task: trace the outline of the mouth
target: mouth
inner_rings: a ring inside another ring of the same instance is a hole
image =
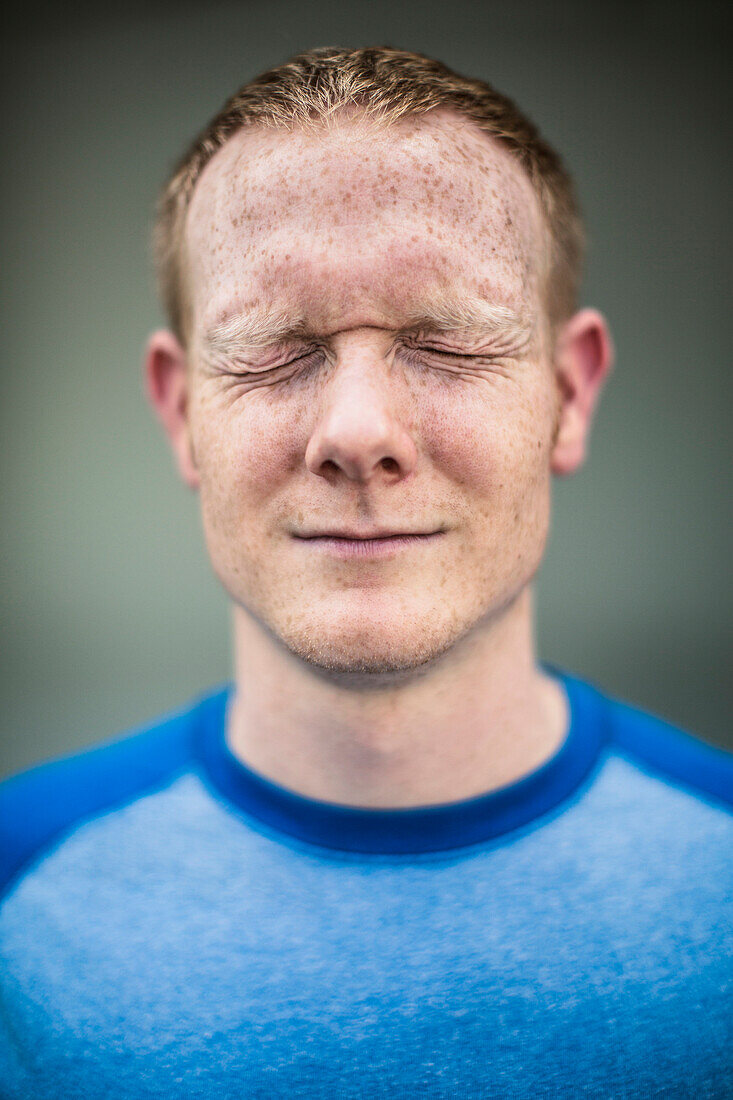
[[[398,553],[430,543],[441,537],[445,533],[440,530],[426,533],[398,532],[369,535],[355,535],[350,532],[328,533],[294,536],[300,543],[316,552],[321,552],[340,559],[382,559],[392,557]]]

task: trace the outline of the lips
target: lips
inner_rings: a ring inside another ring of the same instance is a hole
[[[324,538],[331,538],[349,540],[372,540],[415,536],[415,537],[432,535],[439,532],[437,530],[427,531],[420,531],[400,529],[380,529],[361,531],[345,529],[316,531],[298,534],[294,537],[305,539]]]
[[[424,546],[442,537],[444,530],[425,532],[407,532],[403,530],[386,530],[381,528],[374,532],[361,531],[355,535],[351,530],[339,529],[321,533],[313,532],[295,537],[304,545],[313,548],[313,552],[343,561],[358,562],[388,560],[408,552],[412,548]]]

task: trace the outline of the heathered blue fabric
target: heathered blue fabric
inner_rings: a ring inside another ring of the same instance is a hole
[[[733,758],[601,693],[594,687],[558,670],[573,710],[569,738],[553,760],[522,782],[471,802],[412,812],[350,810],[295,797],[249,772],[229,753],[223,738],[226,689],[162,723],[93,752],[35,769],[0,786],[0,833],[6,881],[0,921],[0,1093],[7,1100],[298,1097],[724,1098],[733,1096]]]

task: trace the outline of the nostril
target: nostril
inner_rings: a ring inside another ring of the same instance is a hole
[[[381,460],[381,464],[385,470],[389,472],[393,472],[398,470],[398,464],[395,459],[390,457],[386,457]]]

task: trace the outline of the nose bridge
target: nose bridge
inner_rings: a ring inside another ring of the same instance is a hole
[[[324,394],[323,416],[334,420],[344,428],[352,421],[357,426],[361,421],[364,429],[375,431],[382,420],[386,422],[394,415],[397,396],[393,374],[384,357],[370,350],[343,348],[336,357],[333,369]]]
[[[306,453],[306,464],[314,472],[325,476],[340,470],[347,478],[366,482],[380,469],[393,477],[406,476],[414,467],[416,459],[415,445],[402,414],[404,407],[398,384],[385,353],[368,343],[357,344],[344,341],[338,345],[330,375],[324,386],[321,405]]]

